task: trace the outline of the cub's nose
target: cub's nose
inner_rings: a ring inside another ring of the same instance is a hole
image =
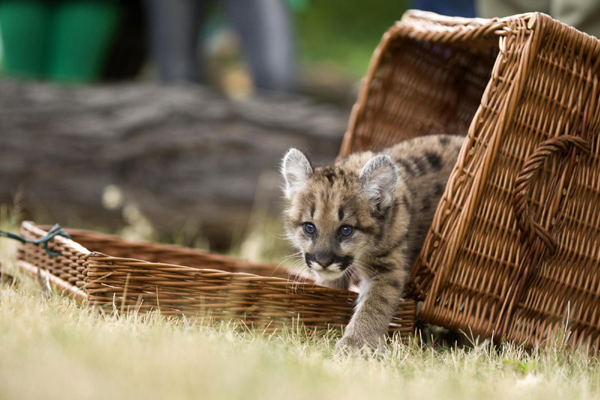
[[[325,269],[333,263],[333,254],[328,252],[315,252],[314,255],[314,260]]]

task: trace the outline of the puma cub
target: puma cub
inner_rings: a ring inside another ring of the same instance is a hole
[[[306,265],[314,274],[319,284],[336,288],[348,288],[352,275],[357,274],[360,279],[360,294],[353,316],[336,348],[375,348],[385,333],[400,301],[412,264],[419,252],[464,140],[462,136],[437,135],[421,137],[405,141],[376,153],[366,152],[352,154],[328,166],[314,168],[302,152],[291,148],[283,159],[281,171],[285,180],[284,194],[288,204],[286,212],[286,227],[288,235],[294,246],[302,252]]]

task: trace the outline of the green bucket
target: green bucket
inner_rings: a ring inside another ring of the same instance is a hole
[[[47,79],[65,82],[91,82],[99,77],[122,11],[117,2],[85,0],[77,1],[58,1],[10,0],[0,2],[0,32],[2,36],[4,51],[4,73],[10,76]]]
[[[46,57],[51,8],[49,4],[39,1],[0,1],[0,32],[3,43],[3,69],[6,75],[35,78],[45,77],[46,67]]]

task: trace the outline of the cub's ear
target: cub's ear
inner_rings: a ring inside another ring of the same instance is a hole
[[[313,174],[313,169],[309,161],[302,152],[292,147],[285,155],[282,162],[281,172],[285,180],[284,194],[286,199],[291,199],[294,193],[303,188]]]
[[[393,204],[395,190],[398,179],[398,171],[396,166],[391,157],[384,155],[378,155],[369,160],[365,166],[361,170],[358,181],[372,203],[380,212],[386,209]]]

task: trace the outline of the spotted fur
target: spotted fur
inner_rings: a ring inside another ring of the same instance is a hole
[[[303,153],[295,149],[289,150],[282,162],[282,173],[286,182],[284,193],[288,203],[286,226],[291,241],[303,254],[307,266],[312,270],[319,284],[339,288],[347,288],[353,274],[360,278],[360,295],[352,318],[337,346],[356,348],[377,346],[398,306],[411,266],[419,251],[463,142],[462,136],[437,135],[408,140],[377,153],[367,152],[352,154],[329,166],[314,168]]]

